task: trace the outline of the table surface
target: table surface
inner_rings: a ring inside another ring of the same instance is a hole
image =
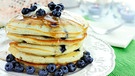
[[[135,69],[135,56],[134,58],[135,54],[135,40],[132,40],[132,41],[127,48],[124,49],[122,48],[113,47],[113,48],[115,51],[116,58],[115,62],[116,62],[115,68],[112,72],[112,73],[108,75],[110,76],[135,76],[135,71],[134,73]]]

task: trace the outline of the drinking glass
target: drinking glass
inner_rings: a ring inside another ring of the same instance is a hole
[[[108,15],[112,4],[112,0],[83,0],[83,1],[80,7],[82,11],[83,12],[85,12],[83,13],[89,17],[89,18],[94,20],[98,20]]]
[[[119,20],[120,21],[128,23],[132,23],[135,22],[135,10],[130,6],[132,5],[127,2],[129,1],[122,1],[120,2],[115,2],[113,5],[113,10],[112,8],[113,14],[113,16]]]

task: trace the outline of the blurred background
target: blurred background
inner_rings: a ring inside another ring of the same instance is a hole
[[[98,38],[103,41],[111,45],[114,50],[115,50],[116,60],[116,66],[114,70],[109,76],[135,76],[135,61],[135,50],[135,7],[134,0],[0,0],[0,46],[1,50],[6,50],[8,45],[6,45],[10,42],[6,35],[5,28],[6,24],[10,19],[19,14],[21,14],[21,12],[22,8],[26,7],[30,7],[30,4],[32,4],[36,2],[45,6],[47,6],[48,3],[52,1],[56,3],[63,3],[65,7],[65,10],[67,10],[75,13],[82,16],[88,21],[90,26],[89,27],[87,33],[90,37],[94,36],[94,38]],[[99,48],[103,48],[104,51],[104,47],[101,46],[103,45],[99,45],[99,47],[97,46]],[[97,53],[100,54],[100,53],[101,52]]]

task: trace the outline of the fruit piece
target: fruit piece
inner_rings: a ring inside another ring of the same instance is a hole
[[[68,67],[66,66],[62,66],[59,68],[63,71],[63,75],[64,74],[68,73]]]
[[[60,8],[63,10],[64,10],[64,6],[61,2],[60,4],[56,4],[62,7]]]
[[[14,71],[17,72],[23,72],[24,71],[24,67],[21,65],[17,66],[15,66]]]
[[[93,62],[93,58],[92,57],[88,59],[87,64],[91,64]]]
[[[76,64],[76,65],[78,68],[82,68],[86,66],[86,64],[84,60],[78,60]]]
[[[57,11],[62,11],[62,7],[60,5],[56,5],[55,8]]]
[[[52,15],[55,16],[56,15],[58,11],[55,9],[52,11]]]
[[[59,69],[55,71],[54,76],[63,76],[63,72],[62,69]]]
[[[39,16],[44,16],[46,14],[45,10],[41,9],[40,8],[37,12],[36,10],[36,15]]]
[[[29,13],[31,10],[28,8],[23,8],[21,12],[23,13],[21,14],[25,14],[24,15]]]
[[[90,58],[92,57],[89,55],[85,55],[85,53],[81,59],[85,61],[85,59]]]
[[[66,40],[66,37],[62,37],[61,39],[64,40]]]
[[[77,69],[76,68],[75,64],[72,63],[68,63],[67,66],[69,70],[69,72],[73,72]]]
[[[39,69],[38,75],[41,76],[47,76],[48,75],[48,71],[45,69],[41,69],[40,71]]]
[[[20,63],[14,60],[15,61],[10,62],[13,63],[14,69],[15,67],[16,66],[20,66]]]
[[[85,50],[84,55],[89,55],[90,57],[90,52],[86,51]]]
[[[20,63],[14,60],[10,63],[13,63],[14,66],[19,66],[20,64]]]
[[[46,68],[48,72],[52,73],[55,72],[56,68],[56,65],[52,63],[50,64],[48,64]]]
[[[61,49],[60,47],[60,50],[63,54],[66,50],[66,49],[65,45],[60,45]]]
[[[14,60],[11,62],[13,65],[15,73],[16,72],[23,72],[24,71],[24,67],[18,62]]]
[[[36,4],[37,4],[37,2],[33,3]]]
[[[38,7],[34,5],[33,4],[30,8],[31,11],[35,11],[37,8]]]
[[[14,63],[12,64],[14,64],[18,61],[14,60],[10,62]]]
[[[56,17],[60,17],[61,16],[61,12],[56,10],[55,8],[52,12],[52,15]]]
[[[35,68],[32,66],[27,66],[26,69],[26,73],[29,74],[33,74],[35,72]]]
[[[48,5],[48,6],[51,11],[55,9],[56,4],[52,2],[51,1]]]
[[[91,56],[85,55],[80,59],[84,60],[86,64],[89,64],[93,62],[93,58]]]
[[[8,54],[7,58],[6,56],[6,61],[9,62],[13,61],[14,59],[15,61],[15,57],[11,54]]]
[[[7,71],[13,71],[14,67],[13,68],[13,63],[9,62],[7,64],[6,62],[5,69]]]

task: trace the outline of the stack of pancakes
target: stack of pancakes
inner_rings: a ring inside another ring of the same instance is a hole
[[[36,66],[36,64],[39,68],[39,65],[44,66],[50,63],[53,63],[57,65],[64,65],[71,62],[75,62],[80,59],[83,55],[84,50],[82,46],[82,43],[84,39],[86,36],[86,31],[88,27],[88,25],[86,21],[81,17],[74,14],[72,14],[64,10],[60,18],[55,18],[49,14],[44,17],[33,18],[31,17],[25,17],[20,15],[15,17],[16,18],[11,19],[9,23],[7,24],[6,29],[8,32],[7,36],[14,41],[10,43],[9,51],[15,56],[18,61],[23,63],[26,65],[31,65]]]

